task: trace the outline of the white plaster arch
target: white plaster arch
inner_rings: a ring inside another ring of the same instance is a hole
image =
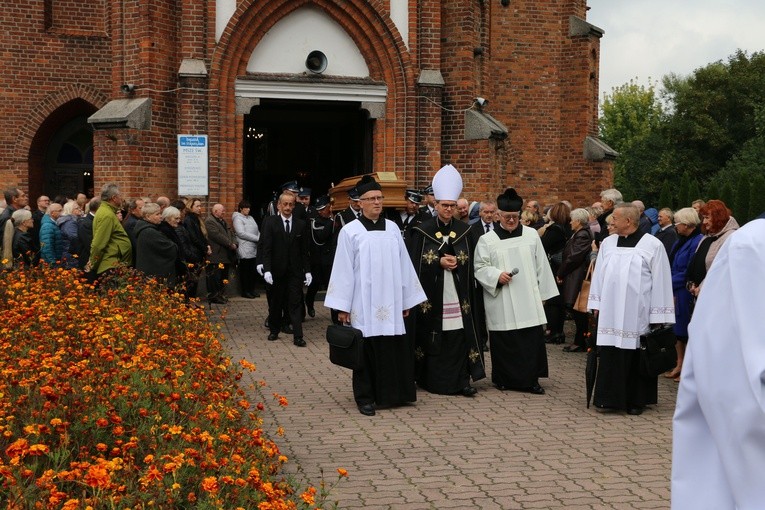
[[[257,73],[277,73],[300,74],[307,72],[305,61],[309,53],[314,50],[322,51],[327,57],[328,65],[323,74],[328,75],[364,78],[369,77],[369,69],[362,54],[352,39],[341,26],[320,9],[312,6],[303,6],[280,20],[268,31],[253,51],[248,62],[247,71]]]

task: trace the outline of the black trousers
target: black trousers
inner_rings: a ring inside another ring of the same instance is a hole
[[[302,292],[303,280],[302,276],[288,275],[282,276],[274,276],[274,283],[271,287],[271,300],[269,304],[269,328],[272,334],[277,334],[282,326],[282,312],[285,307],[289,312],[289,317],[292,324],[294,338],[303,338],[303,332],[302,328],[303,294]]]
[[[256,276],[256,258],[247,258],[245,259],[239,259],[238,270],[240,280],[241,294],[244,295],[249,293],[254,294],[255,292]]]

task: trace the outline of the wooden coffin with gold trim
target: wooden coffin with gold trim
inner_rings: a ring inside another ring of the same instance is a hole
[[[384,198],[383,205],[386,208],[404,208],[406,204],[405,192],[408,187],[407,183],[396,176],[395,172],[377,172],[369,174],[381,185]],[[333,212],[340,211],[348,207],[349,202],[348,191],[364,176],[358,175],[345,178],[329,190],[329,194],[331,201],[331,208]]]

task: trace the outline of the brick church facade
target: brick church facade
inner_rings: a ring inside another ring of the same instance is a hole
[[[548,203],[559,198],[589,205],[611,182],[612,151],[597,139],[599,46],[603,31],[586,22],[586,0],[209,0],[31,0],[0,11],[2,27],[0,130],[0,180],[4,187],[18,185],[32,196],[76,193],[114,181],[122,185],[124,196],[178,195],[178,135],[208,135],[208,201],[225,203],[230,211],[242,197],[262,204],[280,183],[295,178],[319,194],[345,177],[370,172],[392,172],[413,186],[424,187],[443,164],[451,163],[463,172],[467,199],[494,196],[509,184],[516,187],[521,195]]]

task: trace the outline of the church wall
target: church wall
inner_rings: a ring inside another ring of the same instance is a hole
[[[122,183],[128,196],[176,193],[176,134],[210,134],[210,200],[224,202],[230,210],[241,197],[243,115],[235,113],[234,80],[247,74],[247,63],[258,42],[274,24],[300,6],[312,6],[328,14],[354,41],[374,80],[388,85],[385,115],[376,120],[373,134],[375,171],[392,171],[416,186],[425,186],[442,164],[452,163],[463,172],[469,198],[493,196],[506,185],[517,186],[521,195],[546,202],[567,197],[589,203],[611,182],[609,164],[585,162],[582,155],[584,136],[597,134],[597,83],[599,39],[593,36],[569,36],[569,15],[586,19],[586,0],[512,0],[507,8],[498,1],[397,0],[390,2],[315,0],[233,1],[229,0],[121,2],[117,0],[86,0],[95,16],[68,20],[69,30],[62,30],[61,2],[48,0],[20,3],[0,12],[1,42],[8,51],[0,54],[0,86],[5,99],[0,106],[0,138],[9,149],[0,153],[0,181],[29,187],[30,152],[35,133],[48,115],[64,102],[80,96],[98,109],[110,100],[124,98],[119,85],[137,83],[135,96],[152,98],[151,130],[110,130],[95,132],[96,188],[110,180]],[[507,139],[465,140],[464,112],[478,95],[490,100],[484,111],[509,127]],[[202,60],[208,76],[178,77],[182,58]]]

